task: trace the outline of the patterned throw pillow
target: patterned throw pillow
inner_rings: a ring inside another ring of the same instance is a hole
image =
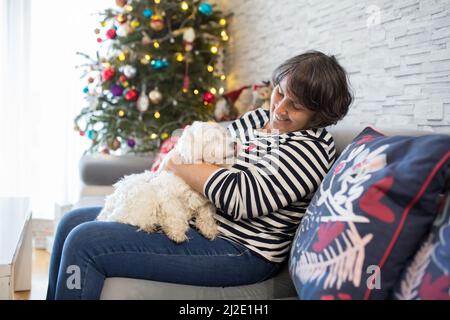
[[[390,297],[394,286],[407,262],[419,248],[421,241],[429,230],[438,210],[438,195],[443,190],[446,172],[450,165],[450,136],[442,135],[431,135],[419,137],[387,137],[369,127],[363,130],[343,152],[323,181],[311,202],[300,226],[297,231],[291,250],[290,263],[290,272],[300,299],[385,299]]]
[[[408,263],[407,267],[400,280],[399,284],[395,290],[394,298],[404,300],[450,300],[450,192],[448,192],[443,209],[434,222],[432,230],[417,252],[412,260]]]

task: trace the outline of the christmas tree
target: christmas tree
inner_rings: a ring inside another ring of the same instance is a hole
[[[225,16],[214,4],[197,0],[116,0],[116,7],[105,11],[102,15],[101,27],[95,30],[100,47],[95,58],[79,52],[89,61],[82,65],[84,72],[82,77],[87,80],[84,90],[88,104],[75,119],[75,130],[92,140],[91,146],[86,152],[117,150],[134,153],[144,153],[155,150],[174,130],[196,121],[207,121],[213,118],[215,96],[223,93],[226,79],[223,69],[224,46],[229,39],[226,28],[229,16]]]

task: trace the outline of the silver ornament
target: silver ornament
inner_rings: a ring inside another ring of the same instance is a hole
[[[127,65],[123,67],[123,72],[126,77],[130,79],[135,77],[137,71],[136,68],[130,65]]]
[[[147,111],[150,103],[149,104],[149,100],[145,92],[145,90],[143,90],[140,95],[137,101],[137,108],[140,112],[144,112]]]

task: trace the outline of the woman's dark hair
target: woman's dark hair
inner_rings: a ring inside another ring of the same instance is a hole
[[[345,71],[339,64],[334,56],[329,56],[317,51],[309,51],[289,59],[276,68],[272,77],[272,81],[274,88],[287,76],[286,92],[297,98],[299,102],[306,108],[315,112],[311,125],[314,128],[324,127],[335,124],[347,114],[352,98],[347,80],[347,75]]]

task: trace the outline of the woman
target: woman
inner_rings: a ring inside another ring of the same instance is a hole
[[[188,233],[189,240],[181,244],[174,243],[162,233],[137,232],[136,228],[128,225],[111,222],[94,221],[101,207],[77,209],[64,216],[57,229],[51,260],[47,299],[99,299],[105,277],[126,277],[201,286],[238,286],[264,281],[277,273],[282,263],[287,259],[292,239],[310,200],[335,159],[334,138],[323,128],[334,124],[345,116],[352,100],[348,87],[346,73],[335,59],[315,50],[289,59],[276,69],[273,76],[274,89],[271,97],[270,112],[260,109],[248,113],[229,126],[230,133],[242,141],[243,149],[235,165],[230,170],[207,164],[181,164],[176,156],[164,168],[175,173],[194,189],[208,197],[217,207],[216,219],[219,225],[219,237],[211,241],[203,237],[192,227]],[[73,276],[76,271],[80,275],[78,283]]]

